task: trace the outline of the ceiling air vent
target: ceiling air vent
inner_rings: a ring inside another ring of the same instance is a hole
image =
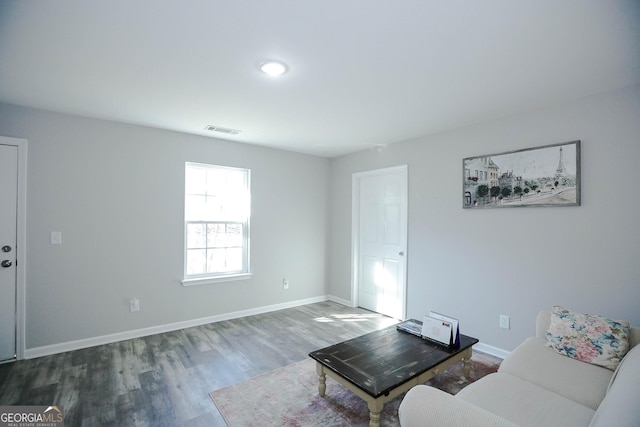
[[[221,127],[219,126],[209,125],[205,127],[205,130],[210,131],[218,132],[232,135],[236,135],[240,133],[241,131],[239,130]]]

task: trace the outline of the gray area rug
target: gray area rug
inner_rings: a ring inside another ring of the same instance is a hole
[[[324,399],[318,395],[318,378],[313,359],[308,359],[270,372],[234,385],[213,391],[210,395],[229,427],[320,427],[369,426],[369,413],[366,402],[327,376],[327,391]],[[456,364],[425,383],[454,395],[467,385],[488,374],[496,371],[502,359],[474,351],[472,358],[472,370],[468,379],[463,376],[461,363]],[[399,427],[397,411],[404,394],[386,404],[381,415],[381,427]]]

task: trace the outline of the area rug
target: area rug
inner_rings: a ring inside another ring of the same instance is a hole
[[[326,382],[327,387],[324,399],[318,395],[318,378],[315,368],[315,361],[308,359],[270,372],[234,385],[211,392],[210,395],[229,427],[342,427],[346,426],[367,427],[369,423],[369,411],[364,401],[328,376]],[[475,351],[472,357],[472,370],[468,379],[463,376],[461,363],[452,366],[426,383],[454,395],[467,385],[498,369],[501,359]],[[399,427],[397,411],[404,394],[386,403],[381,416],[381,427]]]

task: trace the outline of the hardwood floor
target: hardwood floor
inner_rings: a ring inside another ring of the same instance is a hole
[[[391,325],[395,320],[362,309],[346,307],[332,302],[324,302],[231,320],[34,359],[0,365],[0,405],[56,405],[64,407],[65,426],[227,426],[208,395],[212,391],[305,359],[311,351]]]

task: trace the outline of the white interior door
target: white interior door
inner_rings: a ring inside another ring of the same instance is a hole
[[[355,278],[358,306],[399,319],[404,319],[406,311],[406,258],[407,236],[407,166],[403,166],[356,174],[354,176],[354,238],[356,271]]]
[[[4,145],[0,143],[0,362],[16,358],[16,337],[17,321],[16,317],[17,291],[17,269],[16,265],[17,243],[18,171],[18,146]]]

